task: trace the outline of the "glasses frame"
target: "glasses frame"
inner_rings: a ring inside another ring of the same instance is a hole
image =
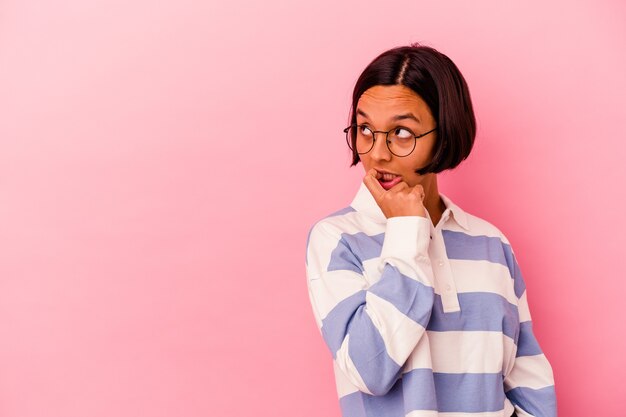
[[[371,148],[365,152],[357,152],[357,154],[362,155],[370,152],[373,148],[376,141],[376,133],[385,133],[385,142],[389,151],[394,155],[398,157],[405,157],[410,155],[414,150],[416,146],[417,139],[418,139],[436,130],[437,130],[437,126],[425,133],[418,135],[413,134],[414,138],[414,143],[413,147],[409,153],[405,155],[399,155],[394,153],[389,146],[388,136],[390,132],[398,128],[401,128],[413,133],[409,128],[404,127],[400,126],[396,126],[388,131],[372,131],[373,139]],[[351,144],[351,139],[349,136],[349,132],[352,127],[368,126],[363,124],[359,124],[353,123],[344,129],[343,131],[346,135],[346,139],[349,149],[353,151]]]

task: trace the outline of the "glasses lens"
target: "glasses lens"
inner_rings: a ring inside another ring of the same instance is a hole
[[[414,134],[409,129],[398,127],[389,132],[388,138],[389,142],[389,147],[392,153],[398,156],[406,156],[412,152],[415,146],[416,139]]]
[[[352,126],[347,130],[346,137],[349,148],[354,151],[353,144],[356,146],[356,151],[360,154],[367,153],[372,148],[373,144],[373,135],[371,129],[366,126]]]

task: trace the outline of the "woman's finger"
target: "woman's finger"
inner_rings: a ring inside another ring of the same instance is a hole
[[[363,179],[363,182],[369,190],[372,195],[377,202],[381,201],[382,197],[387,191],[381,185],[376,177],[377,171],[373,168],[366,173]]]

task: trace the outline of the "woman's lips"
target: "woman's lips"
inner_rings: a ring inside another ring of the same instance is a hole
[[[393,180],[387,181],[385,181],[382,177],[378,179],[382,187],[387,190],[391,188],[403,180],[401,176],[397,176],[392,179]]]

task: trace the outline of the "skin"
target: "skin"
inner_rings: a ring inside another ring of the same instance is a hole
[[[368,153],[359,155],[366,174],[363,181],[370,191],[386,217],[409,215],[419,215],[426,217],[424,209],[428,210],[434,226],[438,223],[445,209],[445,205],[438,192],[437,177],[435,173],[421,175],[415,174],[415,169],[425,166],[432,158],[438,133],[435,131],[417,139],[415,150],[409,155],[404,157],[398,157],[390,152],[385,143],[382,134],[377,133],[373,148]],[[437,125],[426,102],[410,88],[402,85],[385,86],[377,85],[366,90],[359,99],[356,109],[366,113],[368,118],[357,113],[357,124],[367,124],[372,130],[386,131],[398,126],[405,126],[418,135],[428,131]],[[381,169],[400,175],[403,180],[387,191],[380,185],[375,168]],[[411,113],[419,120],[407,119],[396,121],[392,120],[393,116]]]

